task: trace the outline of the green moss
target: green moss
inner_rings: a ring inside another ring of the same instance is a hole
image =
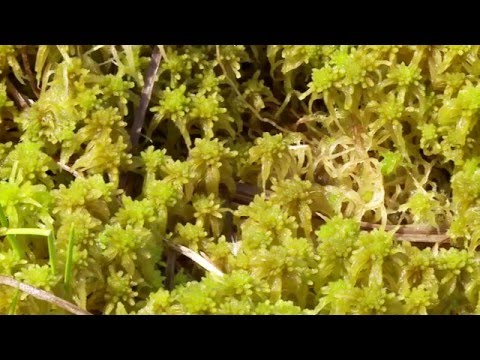
[[[129,134],[139,105],[153,46],[0,46],[0,272],[63,297],[90,311],[105,314],[472,314],[480,310],[480,269],[477,249],[480,244],[480,148],[476,141],[480,135],[480,46],[164,46],[138,144],[133,149]],[[54,306],[2,286],[0,290],[0,313],[34,314],[58,312]],[[450,244],[418,247],[416,242],[439,238],[446,233]],[[175,250],[196,252],[203,262],[177,254]],[[27,56],[32,69],[26,69],[22,56]],[[33,70],[34,84],[27,75]]]

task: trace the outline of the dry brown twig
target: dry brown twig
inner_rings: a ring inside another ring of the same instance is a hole
[[[73,314],[78,315],[93,315],[85,310],[69,302],[46,291],[39,289],[35,287],[21,282],[11,277],[5,276],[0,275],[0,284],[12,287],[20,290],[40,300],[48,302]]]
[[[32,71],[30,63],[28,59],[28,55],[25,47],[21,47],[21,54],[22,60],[26,73],[29,83],[33,92],[37,98],[38,99],[40,95],[40,91],[35,81],[35,77]]]
[[[395,235],[398,240],[408,241],[412,242],[431,243],[445,243],[449,241],[449,236],[442,232],[446,229],[437,229],[431,226],[427,225],[419,225],[411,224],[409,225],[386,225],[382,228],[387,231],[395,231]],[[379,224],[375,224],[364,222],[360,222],[360,226],[362,230],[368,230],[379,229],[383,227]]]
[[[145,80],[141,95],[140,102],[138,107],[135,113],[130,135],[133,149],[137,147],[141,131],[143,127],[146,113],[148,105],[150,101],[154,83],[162,57],[162,54],[158,45],[156,45],[153,50],[150,63],[147,72],[145,76]]]
[[[29,103],[31,100],[25,97],[20,93],[9,79],[7,79],[6,82],[7,91],[13,98],[13,99],[17,105],[22,110],[29,107],[30,105]]]
[[[449,236],[445,234],[402,234],[396,233],[395,235],[396,239],[404,241],[407,241],[415,243],[424,243],[441,244],[445,244],[449,242]]]
[[[155,45],[153,49],[149,66],[145,75],[145,80],[140,99],[139,105],[134,114],[134,120],[130,132],[130,136],[132,147],[132,152],[133,154],[137,153],[140,135],[143,128],[146,113],[151,97],[155,80],[162,57],[163,47],[161,46]],[[119,188],[124,190],[128,194],[131,183],[131,177],[128,172],[120,175],[120,181]]]

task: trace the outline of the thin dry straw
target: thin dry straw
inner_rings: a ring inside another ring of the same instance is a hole
[[[184,246],[167,243],[171,248],[177,251],[183,255],[189,258],[202,267],[206,270],[216,275],[221,276],[225,274],[220,270],[209,260],[192,250]]]
[[[48,292],[37,288],[27,284],[21,282],[11,277],[5,276],[0,275],[0,284],[16,288],[40,300],[46,301],[59,307],[73,314],[78,315],[93,315],[85,310],[71,303]]]

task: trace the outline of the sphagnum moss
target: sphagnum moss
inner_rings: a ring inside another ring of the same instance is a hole
[[[0,46],[0,314],[86,313],[105,314],[461,314],[480,313],[480,146],[475,142],[480,133],[480,46]]]

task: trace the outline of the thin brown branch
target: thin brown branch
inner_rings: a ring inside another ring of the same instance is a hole
[[[395,231],[396,229],[396,234],[414,234],[429,235],[431,234],[436,235],[440,235],[447,229],[438,229],[429,225],[425,225],[410,224],[406,225],[385,225],[384,229],[387,231]],[[379,224],[374,224],[366,222],[360,222],[360,227],[365,230],[379,229],[383,227]]]
[[[397,240],[413,242],[414,243],[425,243],[444,244],[449,242],[449,236],[445,234],[402,234],[396,233],[395,236]]]
[[[414,224],[404,225],[386,225],[383,227],[379,224],[374,224],[366,222],[360,222],[360,228],[363,230],[370,230],[382,228],[387,231],[394,231],[397,240],[422,243],[448,243],[450,237],[444,233],[447,229],[438,229],[429,225],[418,225]]]
[[[26,73],[29,83],[33,92],[37,98],[38,99],[40,95],[40,90],[36,84],[34,75],[31,68],[30,63],[28,59],[28,55],[26,51],[26,47],[22,47],[21,50],[21,54],[22,60]]]
[[[151,58],[151,59],[145,78],[144,86],[142,90],[140,101],[139,105],[135,113],[134,117],[134,121],[131,130],[131,140],[134,151],[138,145],[140,134],[144,124],[144,121],[148,105],[150,101],[154,83],[159,66],[162,56],[159,46],[154,46],[153,52]]]
[[[11,81],[7,79],[6,81],[7,91],[13,98],[13,99],[17,105],[22,110],[30,106],[23,96],[16,88]]]
[[[48,292],[37,288],[27,284],[21,282],[11,277],[5,276],[0,276],[0,284],[8,286],[19,289],[25,293],[34,297],[40,300],[48,302],[73,314],[78,315],[93,315],[85,310],[71,303]]]

